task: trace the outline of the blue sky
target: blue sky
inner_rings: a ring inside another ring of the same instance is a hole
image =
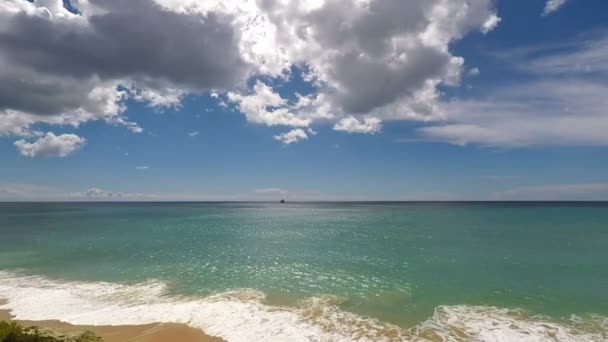
[[[10,18],[2,34],[21,45],[0,44],[0,63],[23,74],[0,74],[10,84],[0,89],[0,197],[1,200],[277,200],[417,200],[573,199],[608,200],[608,100],[602,97],[608,89],[608,4],[604,1],[475,1],[448,16],[440,16],[442,1],[420,11],[429,16],[417,23],[413,6],[373,12],[374,6],[345,13],[327,27],[323,16],[350,1],[322,1],[310,9],[267,8],[252,1],[252,7],[187,10],[170,0],[138,0],[140,28],[116,25],[116,33],[99,24],[100,8],[119,17],[128,17],[132,11],[111,1],[72,1],[67,9],[57,2],[24,2],[17,4],[0,4],[0,19]],[[83,31],[116,41],[117,50],[92,47],[69,35],[72,26],[85,25]],[[268,16],[267,22],[251,30],[253,38],[235,33],[249,12]],[[160,39],[146,19],[166,14],[168,23]],[[151,39],[150,52],[144,44],[131,51],[123,47],[127,38]],[[180,22],[203,17],[200,31],[184,32]],[[315,33],[304,39],[284,34],[294,28],[308,27]],[[21,20],[40,24],[45,30],[18,30]],[[27,45],[32,58],[13,59]],[[262,43],[250,51],[248,38]],[[382,46],[388,33],[394,46]],[[398,61],[384,69],[379,61]],[[168,52],[152,58],[157,48]],[[125,58],[138,59],[140,64],[124,62]],[[212,19],[215,11],[228,19]],[[53,29],[64,42],[53,40]],[[306,97],[312,104],[297,102]]]

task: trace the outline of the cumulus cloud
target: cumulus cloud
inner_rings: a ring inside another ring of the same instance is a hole
[[[150,107],[159,109],[170,108],[180,109],[182,98],[187,94],[186,90],[175,88],[156,89],[150,88],[139,89],[134,87],[131,90],[130,96],[134,99],[141,102],[146,102]]]
[[[15,142],[14,144],[23,156],[34,158],[41,157],[50,157],[54,156],[61,157],[65,157],[83,147],[87,140],[74,134],[63,134],[57,136],[51,132],[47,132],[44,136],[37,139],[31,143],[23,139]]]
[[[369,1],[347,0],[307,1],[294,0],[238,1],[157,0],[163,7],[181,13],[219,11],[235,16],[234,24],[242,31],[239,47],[242,57],[254,66],[256,72],[280,81],[288,77],[294,65],[305,72],[304,79],[315,86],[314,94],[299,97],[296,103],[289,105],[277,96],[269,96],[273,89],[260,82],[254,83],[248,94],[228,93],[230,101],[239,103],[239,108],[250,121],[262,124],[302,127],[317,121],[339,120],[350,116],[359,117],[372,116],[389,120],[412,119],[425,119],[436,114],[439,85],[455,86],[459,83],[464,59],[450,53],[449,45],[472,31],[490,32],[501,21],[495,12],[492,0],[418,0],[412,1],[390,0],[373,0]]]
[[[203,89],[232,86],[235,81],[240,81],[246,68],[237,51],[238,34],[231,25],[229,17],[213,13],[193,16],[166,10],[153,1],[145,0],[133,0],[127,4],[121,1],[92,0],[85,2],[89,6],[83,6],[81,14],[73,14],[64,9],[61,0],[31,2],[25,10],[14,13],[1,12],[7,24],[2,25],[2,37],[4,61],[40,73],[48,73],[52,76],[69,76],[84,79],[95,74],[102,79],[129,79],[140,85],[170,91],[162,86],[163,82]]]
[[[310,69],[310,78],[316,80],[320,87],[319,91],[335,113],[348,115],[368,114],[376,109],[399,102],[407,102],[430,81],[435,85],[457,83],[463,59],[451,56],[448,44],[475,29],[492,29],[495,25],[485,25],[489,20],[498,23],[490,1],[479,0],[471,1],[412,1],[390,0],[375,1],[333,0],[316,2],[286,1],[261,1],[261,8],[276,28],[278,46],[285,58],[295,64],[306,64]]]
[[[43,1],[4,1],[0,9],[0,83],[0,134],[17,136],[29,133],[32,125],[39,123],[76,126],[91,120],[104,120],[112,124],[124,125],[134,132],[141,132],[141,128],[124,117],[125,106],[124,101],[129,98],[147,102],[150,106],[163,107],[177,106],[185,93],[233,86],[246,78],[248,67],[238,52],[239,34],[232,25],[229,15],[213,13],[189,15],[169,11],[150,0],[135,0],[130,2],[93,0],[72,2],[79,12],[74,14],[65,8],[61,0]]]
[[[380,132],[381,128],[381,121],[377,118],[371,117],[367,117],[362,120],[360,120],[352,116],[350,116],[340,120],[339,122],[334,125],[333,129],[337,131],[344,131],[350,133],[355,133],[374,134]]]
[[[48,140],[62,140],[39,131],[40,124],[76,127],[93,119],[125,127],[136,134],[144,129],[125,116],[129,100],[140,101],[155,109],[179,108],[185,96],[206,92],[243,114],[249,122],[270,126],[286,126],[293,130],[273,137],[286,145],[306,139],[313,133],[305,129],[325,123],[342,132],[369,134],[380,132],[382,124],[394,120],[420,120],[426,124],[418,131],[426,139],[468,144],[519,146],[550,144],[606,145],[605,95],[608,70],[608,40],[606,36],[558,47],[523,50],[510,57],[516,71],[534,75],[537,80],[487,90],[476,99],[443,100],[440,87],[458,86],[463,75],[476,76],[479,69],[464,69],[465,59],[449,50],[452,44],[472,32],[489,33],[501,22],[493,0],[244,0],[130,0],[72,0],[72,8],[65,8],[62,0],[0,1],[0,136],[18,137],[15,144],[22,154],[32,156]],[[314,90],[306,95],[280,93],[277,86],[290,79],[295,69]],[[565,0],[547,0],[544,13],[552,13],[565,4]]]
[[[7,136],[32,136],[42,134],[39,132],[34,131],[29,128],[36,120],[34,117],[25,113],[21,113],[16,111],[7,111],[3,112],[0,112],[0,137]]]
[[[473,31],[490,32],[500,21],[492,0],[324,0],[247,1],[191,0],[80,0],[70,2],[75,9],[65,8],[62,0],[41,1],[4,1],[0,7],[0,128],[0,135],[36,136],[35,125],[39,123],[77,126],[90,120],[103,120],[111,124],[124,125],[133,132],[141,132],[142,128],[124,116],[128,99],[142,101],[155,108],[179,108],[184,97],[209,91],[223,96],[252,122],[269,126],[308,127],[313,123],[330,121],[340,127],[354,118],[366,125],[367,116],[383,120],[426,119],[438,115],[438,87],[459,85],[464,59],[451,53],[449,45]],[[314,86],[314,94],[282,98],[267,82],[257,81],[247,90],[246,83],[253,77],[280,82],[288,79],[293,69],[305,70],[304,78]],[[285,139],[304,139],[302,134],[289,132]],[[351,132],[371,133],[373,126],[367,129],[352,129]]]
[[[548,15],[556,11],[562,7],[567,1],[568,0],[547,0],[547,1],[544,8],[542,13],[544,17],[545,16]]]
[[[290,144],[300,142],[300,141],[308,139],[308,135],[307,134],[303,129],[297,128],[285,133],[274,136],[274,139],[284,144]]]
[[[498,25],[502,19],[496,15],[491,15],[483,24],[481,28],[481,32],[485,34],[495,29]]]
[[[279,125],[297,127],[307,127],[310,123],[310,119],[300,117],[291,112],[287,101],[274,91],[271,87],[258,80],[255,84],[251,93],[247,95],[243,95],[235,92],[230,92],[226,95],[229,101],[237,104],[239,110],[244,113],[249,121],[270,126],[275,126]]]

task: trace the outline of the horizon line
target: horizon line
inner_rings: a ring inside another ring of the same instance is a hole
[[[42,204],[47,203],[187,203],[268,203],[284,204],[329,203],[608,203],[608,199],[604,200],[553,200],[549,199],[527,200],[524,199],[520,200],[309,200],[287,201],[283,203],[279,201],[261,200],[81,200],[75,201],[53,200],[0,200],[0,203],[38,203]]]

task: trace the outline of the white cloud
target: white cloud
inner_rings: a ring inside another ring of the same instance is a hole
[[[608,145],[608,116],[606,110],[608,106],[608,98],[602,94],[608,94],[608,84],[569,80],[565,81],[553,80],[523,84],[510,88],[497,88],[480,100],[456,100],[442,105],[448,119],[443,123],[435,123],[420,129],[421,133],[432,140],[447,141],[457,145],[474,144],[514,147],[537,145],[587,145],[604,146]]]
[[[310,67],[310,78],[316,80],[320,87],[319,91],[335,113],[349,115],[367,114],[388,105],[407,102],[418,92],[429,84],[456,84],[463,60],[449,54],[449,43],[460,38],[472,30],[482,28],[486,22],[497,21],[491,1],[476,0],[472,1],[411,1],[393,0],[371,1],[342,0],[321,2],[316,6],[299,5],[299,1],[263,2],[262,9],[275,27],[279,45],[277,51],[284,51],[285,57],[293,63],[301,63]]]
[[[497,193],[493,195],[494,199],[503,200],[591,200],[608,200],[608,183],[583,183],[581,184],[557,184],[521,187]]]
[[[181,194],[168,194],[162,195],[151,193],[119,192],[113,191],[107,191],[98,187],[94,187],[82,192],[71,192],[51,187],[28,184],[0,184],[0,201],[154,201],[178,199],[187,200],[191,197]]]
[[[179,108],[184,97],[209,91],[224,95],[252,122],[269,126],[308,127],[314,123],[331,123],[350,132],[372,133],[379,130],[381,120],[425,120],[438,118],[439,87],[459,85],[465,59],[451,54],[450,45],[474,31],[489,32],[500,23],[493,0],[305,0],[262,1],[141,0],[127,4],[120,1],[81,0],[72,2],[80,13],[75,15],[66,10],[60,0],[4,2],[0,9],[0,72],[0,123],[0,134],[21,136],[34,133],[31,127],[37,123],[77,126],[87,121],[98,120],[125,126],[133,132],[141,132],[142,128],[124,116],[128,99],[143,101],[153,108]],[[315,93],[305,96],[280,96],[269,84],[257,80],[250,89],[243,90],[247,81],[254,77],[281,82],[289,78],[294,66],[305,70],[305,79],[314,85]],[[302,140],[304,135],[293,133],[291,139]]]
[[[166,193],[144,192],[112,191],[97,187],[92,187],[84,191],[72,192],[47,186],[28,184],[0,184],[0,201],[181,201],[254,200],[279,200],[276,198],[283,198],[294,201],[345,200],[386,200],[386,198],[380,198],[370,197],[363,194],[329,194],[313,190],[289,189],[278,187],[267,187],[239,193],[220,193],[216,194],[194,193]],[[575,183],[571,184],[554,184],[523,186],[491,194],[491,200],[592,200],[604,201],[608,199],[608,183]],[[472,200],[457,194],[425,192],[416,192],[404,197],[393,198],[397,200]],[[511,177],[499,176],[489,176],[490,179],[511,179]]]
[[[138,170],[147,170],[151,168],[148,166],[136,166],[135,169]]]
[[[248,96],[232,92],[228,94],[231,101],[240,103],[238,109],[245,114],[249,121],[269,125],[283,124],[288,126],[303,127],[316,122],[326,122],[350,116],[360,118],[371,116],[389,120],[424,120],[436,115],[436,103],[440,85],[454,86],[459,84],[464,58],[450,54],[450,44],[471,32],[479,30],[487,32],[496,27],[500,20],[494,11],[494,2],[490,0],[422,0],[406,1],[398,0],[262,1],[240,1],[156,0],[166,8],[181,13],[206,13],[215,9],[235,16],[234,23],[242,32],[239,48],[244,59],[254,65],[258,73],[280,80],[287,78],[293,66],[306,66],[304,79],[313,83],[316,88],[315,94],[299,97],[296,104],[288,105],[269,87],[256,81]],[[276,106],[269,110],[267,103]]]
[[[608,76],[608,34],[605,32],[592,38],[579,37],[573,42],[567,42],[556,45],[543,46],[512,53],[505,56],[507,58],[515,59],[523,71],[546,76],[576,76],[580,77],[589,76]]]
[[[177,109],[180,108],[182,99],[187,93],[187,91],[182,89],[166,87],[157,89],[149,88],[139,88],[133,87],[131,90],[131,95],[135,100],[147,103],[150,107],[162,109],[163,108],[173,108]]]
[[[49,200],[65,200],[67,196],[50,187],[27,184],[0,184],[0,201],[5,201],[38,200],[42,201]]]
[[[37,123],[78,126],[84,122],[102,120],[112,124],[125,126],[134,133],[142,132],[142,128],[124,116],[127,98],[142,101],[155,108],[178,107],[184,95],[219,88],[232,87],[245,81],[250,73],[250,68],[238,53],[238,31],[232,26],[230,17],[217,13],[186,15],[163,9],[151,0],[136,1],[126,6],[120,1],[82,1],[72,2],[80,11],[76,15],[65,9],[61,0],[42,1],[3,1],[0,7],[0,120],[0,135],[31,136],[31,126]]]
[[[458,86],[462,75],[478,75],[477,67],[466,71],[464,58],[453,54],[450,45],[472,32],[489,33],[501,22],[493,0],[264,0],[140,0],[128,5],[119,1],[81,0],[72,2],[81,12],[75,15],[66,10],[60,0],[41,1],[4,1],[0,7],[0,112],[0,135],[37,139],[33,144],[23,139],[15,143],[23,155],[33,156],[48,136],[36,130],[36,124],[79,126],[94,119],[124,126],[136,134],[144,130],[125,116],[128,99],[142,101],[155,108],[179,108],[187,95],[210,92],[211,96],[233,104],[251,123],[298,128],[274,138],[284,143],[298,142],[314,134],[305,130],[316,124],[330,124],[336,130],[354,133],[378,133],[382,123],[397,120],[420,120],[427,124],[420,131],[423,138],[461,144],[473,143],[500,146],[520,146],[554,144],[606,145],[606,77],[608,73],[608,40],[607,36],[543,50],[538,48],[512,57],[517,71],[532,74],[541,79],[488,90],[478,98],[443,102],[440,87]],[[292,70],[304,70],[304,79],[313,85],[313,94],[279,94],[275,85],[288,79]],[[547,0],[543,14],[552,13],[564,5],[566,0]],[[245,84],[255,78],[249,89]]]
[[[562,7],[567,1],[568,0],[547,0],[547,1],[544,8],[542,13],[544,17],[545,16],[548,15],[556,11]]]
[[[512,66],[516,71],[531,76],[512,84],[486,88],[474,98],[457,99],[437,105],[445,117],[441,120],[428,123],[418,131],[427,139],[437,141],[446,141],[457,145],[474,144],[512,147],[558,145],[608,146],[608,99],[605,95],[608,91],[608,36],[604,33],[591,38],[551,45],[511,50],[497,54],[498,58]]]
[[[298,190],[290,191],[279,188],[263,188],[252,191],[245,191],[238,193],[166,193],[144,192],[112,191],[97,187],[92,187],[87,190],[73,192],[46,186],[27,184],[0,184],[0,201],[76,201],[80,202],[93,201],[246,201],[267,200],[278,201],[277,197],[296,200],[346,199],[342,197],[332,197],[316,191],[306,190]]]
[[[35,132],[30,129],[30,126],[37,120],[30,115],[11,110],[11,111],[0,112],[0,137],[5,136],[21,136],[25,137],[32,136],[40,134],[40,132]]]
[[[79,192],[71,193],[67,196],[75,200],[83,200],[106,201],[121,201],[156,200],[162,200],[162,196],[156,194],[144,193],[118,192],[108,191],[98,188],[91,188],[84,192]]]
[[[382,126],[381,122],[378,118],[370,117],[366,117],[360,120],[352,116],[347,117],[342,119],[334,125],[333,129],[337,131],[344,131],[350,133],[355,133],[374,134],[380,132]]]
[[[44,136],[39,138],[31,143],[24,140],[17,140],[14,144],[22,155],[25,156],[34,158],[39,157],[50,157],[54,156],[61,157],[65,157],[81,148],[85,145],[86,139],[80,137],[74,134],[63,134],[57,136],[51,132],[47,132]]]
[[[271,87],[260,81],[256,81],[251,94],[247,95],[242,95],[231,91],[227,95],[229,101],[237,104],[240,111],[245,114],[248,120],[255,123],[264,124],[268,126],[275,126],[279,125],[297,127],[307,127],[310,123],[310,119],[301,117],[291,112],[287,101],[274,91]]]
[[[187,135],[191,137],[195,137],[199,135],[199,132],[198,131],[194,131],[194,132],[187,133]]]
[[[90,188],[92,189],[88,189],[85,193],[86,197],[92,198],[105,197],[112,197],[111,193],[109,193],[104,190],[97,188]]]
[[[118,89],[119,85],[115,83],[102,83],[94,85],[97,81],[91,80],[85,80],[78,84],[66,84],[60,79],[48,79],[42,78],[33,82],[42,94],[33,94],[27,89],[12,84],[11,74],[4,83],[0,83],[0,135],[15,136],[30,136],[34,133],[30,126],[39,123],[54,125],[66,125],[77,127],[85,122],[95,120],[102,120],[110,124],[125,126],[134,133],[138,133],[143,130],[135,123],[130,121],[122,114],[127,108],[121,103],[127,96],[125,91]],[[23,92],[16,95],[3,94],[13,91],[16,87]],[[80,106],[71,108],[69,103],[80,102]],[[12,73],[11,69],[4,70],[0,69],[0,79],[3,72]],[[22,107],[26,111],[10,109],[14,107]],[[25,82],[22,76],[14,75],[19,78],[19,82]],[[31,74],[32,79],[37,76]],[[9,100],[3,96],[10,96]]]
[[[332,197],[319,191],[314,190],[294,189],[287,189],[279,187],[268,187],[266,188],[261,188],[253,190],[253,195],[243,194],[242,196],[246,198],[248,197],[254,200],[269,201],[277,202],[282,199],[288,201],[313,201],[326,200]]]
[[[481,28],[481,32],[485,34],[486,34],[495,29],[498,25],[502,19],[496,15],[494,14],[487,18],[487,19],[483,24]]]
[[[294,129],[288,132],[274,136],[274,139],[284,144],[290,144],[300,142],[300,141],[308,139],[308,135],[306,133],[303,129],[297,128],[299,129]]]
[[[469,69],[467,73],[470,76],[474,77],[479,75],[480,74],[480,70],[478,68],[474,67],[474,68]]]
[[[261,194],[280,195],[284,195],[289,192],[288,191],[280,188],[259,188],[261,189],[256,189],[253,191],[257,194]]]

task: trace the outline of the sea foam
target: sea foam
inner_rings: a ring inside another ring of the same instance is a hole
[[[559,322],[537,317],[526,316],[522,311],[489,307],[467,306],[442,306],[437,308],[433,316],[411,329],[404,329],[391,324],[348,312],[339,307],[339,299],[334,297],[318,297],[303,301],[294,307],[273,306],[266,303],[264,293],[252,290],[229,291],[198,298],[173,296],[168,293],[166,284],[154,281],[133,285],[102,282],[72,282],[53,280],[38,276],[28,276],[14,272],[0,271],[0,297],[8,302],[1,308],[10,310],[17,319],[38,320],[56,319],[74,324],[101,325],[124,325],[166,322],[182,323],[202,329],[209,334],[221,337],[229,341],[441,341],[449,342],[466,341],[589,341],[596,342],[608,340],[608,319],[604,317],[581,318],[577,317]]]

